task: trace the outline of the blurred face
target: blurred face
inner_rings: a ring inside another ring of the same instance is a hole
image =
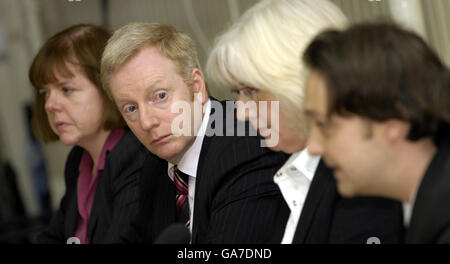
[[[355,115],[350,115],[345,117],[335,114],[328,118],[328,104],[326,83],[320,74],[312,71],[307,82],[306,90],[305,107],[306,114],[310,121],[310,132],[307,143],[309,152],[314,155],[321,155],[329,167],[334,170],[334,175],[338,184],[338,189],[341,194],[345,196],[353,196],[359,194],[372,195],[378,193],[384,174],[382,171],[388,163],[388,156],[384,150],[386,146],[386,142],[381,135],[382,125],[374,123]]]
[[[154,47],[148,47],[143,49],[133,58],[122,66],[111,76],[110,85],[111,92],[120,111],[131,130],[146,147],[150,151],[161,158],[167,160],[172,163],[177,164],[185,152],[192,144],[195,139],[196,132],[201,123],[197,124],[190,123],[191,131],[188,135],[179,135],[172,131],[172,124],[181,113],[173,110],[174,105],[183,102],[187,104],[194,110],[194,93],[201,93],[201,104],[207,101],[207,95],[202,73],[197,68],[192,72],[193,86],[189,88],[182,78],[176,71],[174,63],[169,59],[163,56]],[[182,123],[180,128],[188,124]]]
[[[264,137],[271,150],[276,151],[282,151],[286,153],[295,153],[305,148],[305,141],[293,128],[292,124],[279,108],[283,106],[276,107],[273,102],[279,103],[275,96],[266,91],[259,90],[256,88],[243,87],[233,91],[238,101],[237,107],[238,119],[242,121],[248,120],[263,138]],[[255,107],[245,107],[246,104],[251,106],[252,101]]]
[[[45,99],[45,108],[50,125],[55,134],[58,135],[61,142],[67,145],[78,145],[83,147],[93,142],[103,130],[102,128],[103,124],[102,118],[103,114],[103,102],[99,91],[95,85],[88,79],[85,76],[78,67],[68,64],[68,68],[73,74],[72,78],[62,76],[55,70],[56,82],[45,85],[39,92]]]

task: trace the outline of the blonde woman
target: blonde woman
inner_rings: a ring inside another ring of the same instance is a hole
[[[319,156],[310,155],[307,150],[306,140],[307,134],[307,122],[303,113],[303,103],[306,69],[300,62],[303,51],[316,34],[327,28],[344,28],[348,22],[338,7],[326,0],[311,1],[307,0],[264,0],[252,7],[229,29],[218,38],[207,62],[208,75],[220,85],[231,90],[238,102],[238,116],[251,122],[264,137],[267,130],[273,130],[270,137],[266,138],[272,150],[292,154],[290,158],[274,176],[274,181],[280,189],[285,199],[285,207],[290,213],[281,243],[365,243],[371,237],[377,237],[383,243],[397,243],[401,232],[400,205],[389,200],[374,198],[345,199],[338,194],[332,172],[321,160]],[[275,107],[268,108],[269,115],[260,110],[263,105],[274,105],[273,102],[279,102],[279,113]],[[256,102],[258,107],[251,109],[244,106],[251,102]],[[277,137],[272,136],[273,132],[278,133]]]

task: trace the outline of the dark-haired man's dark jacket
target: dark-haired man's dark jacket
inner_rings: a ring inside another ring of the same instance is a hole
[[[315,244],[319,243],[346,244],[364,244],[374,241],[378,241],[383,244],[401,243],[403,239],[403,222],[401,204],[392,200],[382,198],[368,197],[344,198],[338,193],[336,183],[332,170],[327,167],[322,159],[321,160],[311,183],[297,227],[293,242],[295,244]]]
[[[438,143],[438,148],[422,180],[415,199],[410,224],[406,234],[406,243],[450,244],[450,211],[449,207],[450,201],[450,130]]]

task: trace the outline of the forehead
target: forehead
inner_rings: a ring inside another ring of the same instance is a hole
[[[305,109],[307,113],[311,113],[323,115],[326,115],[328,111],[328,96],[326,82],[324,78],[321,74],[316,71],[311,71],[308,76],[306,84],[305,99]]]
[[[48,72],[46,78],[47,82],[46,82],[41,86],[45,87],[48,87],[57,84],[75,79],[81,77],[85,77],[84,73],[81,68],[80,66],[72,64],[71,62],[66,62],[64,66],[65,67],[59,67],[55,66],[50,70]]]
[[[152,47],[146,47],[141,50],[130,60],[116,70],[113,74],[111,80],[111,84],[115,83],[121,86],[139,81],[150,79],[161,79],[168,76],[172,74],[176,74],[174,64],[171,60],[162,55],[156,48]]]

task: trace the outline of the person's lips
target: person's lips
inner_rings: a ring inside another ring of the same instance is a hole
[[[171,135],[172,134],[167,134],[169,135],[165,135],[158,138],[152,141],[151,144],[158,144],[166,141]]]
[[[70,124],[66,122],[55,122],[54,124],[55,128],[59,131],[63,130],[70,126]]]

